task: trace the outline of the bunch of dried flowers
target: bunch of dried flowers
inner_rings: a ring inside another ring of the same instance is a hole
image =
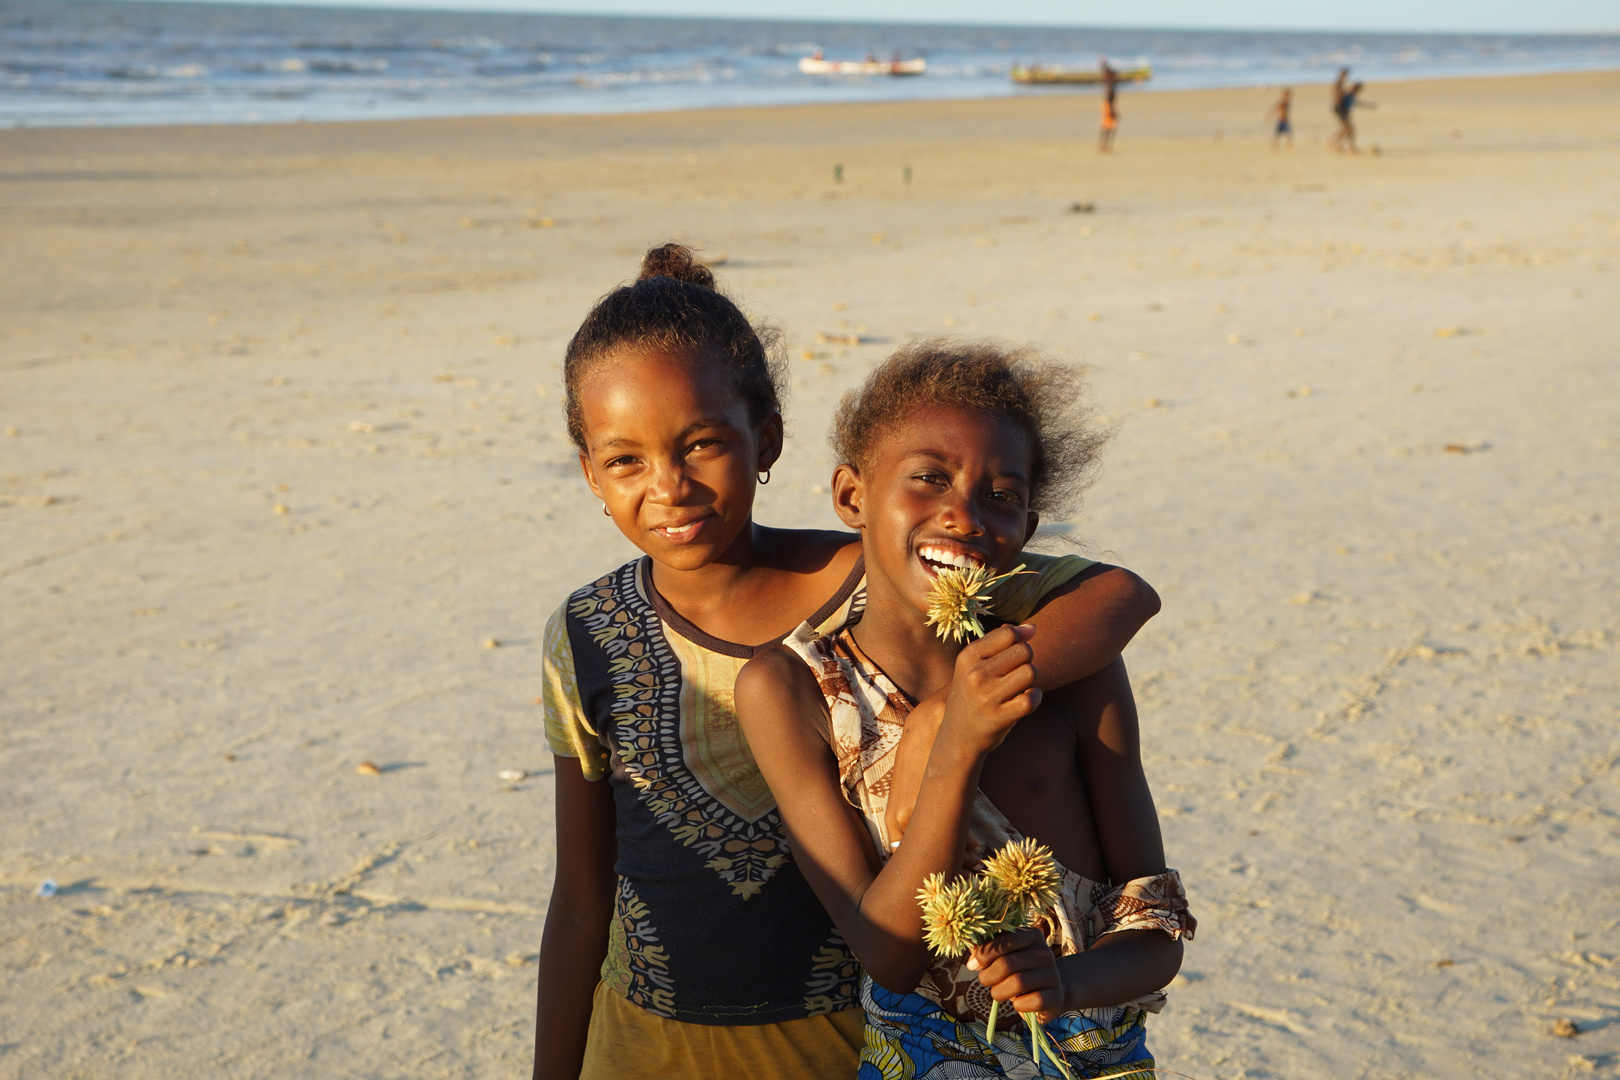
[[[958,958],[1000,934],[1023,929],[1057,907],[1062,876],[1049,848],[1029,838],[1008,843],[984,862],[980,872],[947,882],[943,874],[930,875],[917,895],[923,914],[926,943],[935,954],[946,959]],[[1034,1013],[1025,1013],[1021,1016],[1030,1030],[1032,1059],[1038,1065],[1043,1052],[1066,1078],[1070,1076],[1065,1059]],[[1001,1002],[993,1000],[985,1030],[986,1045],[992,1045]]]

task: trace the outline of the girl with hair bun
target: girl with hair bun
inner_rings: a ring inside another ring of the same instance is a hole
[[[859,617],[865,590],[860,541],[856,533],[767,527],[753,520],[754,496],[782,452],[784,371],[777,332],[751,323],[686,247],[669,243],[648,251],[637,280],[607,293],[592,309],[567,347],[564,369],[566,422],[591,494],[643,556],[575,590],[551,615],[545,631],[543,694],[546,734],[556,760],[556,873],[540,954],[535,1080],[797,1077],[847,1080],[856,1073],[862,1040],[858,964],[791,857],[776,804],[754,761],[733,710],[733,685],[745,662],[804,626],[826,634]],[[1159,604],[1151,588],[1128,571],[1078,558],[1024,556],[1032,571],[998,599],[1043,630],[1032,647],[1042,687],[1064,686],[1106,668]],[[942,695],[911,711],[928,743],[944,707]]]

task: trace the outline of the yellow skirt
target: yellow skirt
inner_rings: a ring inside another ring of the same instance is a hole
[[[580,1080],[632,1080],[643,1077],[659,1080],[780,1080],[785,1077],[808,1080],[855,1080],[863,1039],[864,1015],[860,1008],[771,1024],[726,1026],[687,1023],[664,1018],[640,1008],[599,982],[594,992],[591,1022]]]

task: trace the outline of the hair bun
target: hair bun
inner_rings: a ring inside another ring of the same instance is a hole
[[[670,242],[647,250],[637,280],[644,280],[654,277],[661,276],[711,289],[715,288],[714,274],[698,261],[691,249],[681,244]]]

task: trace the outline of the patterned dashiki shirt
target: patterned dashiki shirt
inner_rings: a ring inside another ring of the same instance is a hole
[[[609,988],[651,1013],[683,1022],[717,1025],[770,1024],[856,1007],[861,968],[792,860],[776,806],[748,748],[734,712],[733,688],[738,671],[760,648],[715,639],[683,618],[652,587],[650,558],[641,557],[574,592],[551,617],[546,628],[543,700],[548,741],[554,754],[578,758],[585,778],[610,782],[616,802],[617,880],[615,910],[602,978]],[[1041,598],[1092,564],[1075,556],[1047,557],[1025,553],[1030,570],[1000,597],[1010,618],[1025,619]],[[857,618],[864,604],[864,566],[859,560],[842,586],[801,629],[829,633]]]

